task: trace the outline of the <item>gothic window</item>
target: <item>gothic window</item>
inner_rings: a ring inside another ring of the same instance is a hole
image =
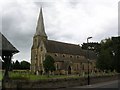
[[[62,56],[65,57],[65,55]]]
[[[82,70],[84,70],[84,63],[82,66]]]
[[[80,64],[82,65],[82,61]]]
[[[72,58],[72,56],[69,57]]]
[[[36,67],[36,65],[37,63],[35,59],[34,63]]]
[[[43,47],[41,47],[41,51],[43,51]]]
[[[79,69],[79,65],[77,63],[77,71]]]
[[[79,56],[76,57],[79,58]]]
[[[55,56],[58,56],[56,53]]]
[[[38,39],[34,39],[34,44],[36,44],[37,40]]]

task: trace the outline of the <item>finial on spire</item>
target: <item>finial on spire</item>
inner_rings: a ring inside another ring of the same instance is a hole
[[[42,6],[40,9],[40,11],[37,24],[36,31],[35,35],[39,35],[42,36],[47,37],[46,33],[45,32],[44,26],[44,22],[42,10]]]

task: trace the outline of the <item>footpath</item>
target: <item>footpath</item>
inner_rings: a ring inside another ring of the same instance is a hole
[[[119,88],[120,81],[118,80],[113,80],[115,81],[104,82],[90,85],[81,86],[73,87],[76,88]]]

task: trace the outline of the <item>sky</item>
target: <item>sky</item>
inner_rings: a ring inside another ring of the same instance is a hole
[[[33,41],[33,37],[35,33],[36,29],[37,22],[40,9],[41,5],[43,9],[44,24],[45,26],[45,32],[47,33],[48,39],[58,41],[75,44],[77,44],[81,45],[81,44],[86,42],[87,37],[91,36],[94,37],[88,41],[93,42],[99,42],[104,39],[109,37],[118,36],[118,1],[120,0],[43,0],[14,0],[9,0],[9,2],[6,0],[0,2],[0,6],[2,7],[0,10],[0,30],[11,43],[20,51],[19,53],[14,55],[12,59],[13,61],[18,60],[20,61],[25,60],[30,62],[31,56],[31,49]]]

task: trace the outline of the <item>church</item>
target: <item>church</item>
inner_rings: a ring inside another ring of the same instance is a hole
[[[89,72],[94,72],[96,69],[96,56],[94,52],[93,51],[89,51],[89,67],[88,64],[88,60],[87,51],[82,49],[79,45],[56,41],[54,40],[48,40],[48,37],[45,31],[44,24],[44,22],[42,9],[41,7],[37,24],[36,31],[33,38],[33,44],[31,48],[31,72],[35,73],[37,72],[41,73],[40,72],[44,73],[43,61],[44,61],[46,56],[49,55],[53,58],[55,62],[54,64],[56,69],[54,73],[55,74],[59,74],[63,75],[68,74],[80,74],[87,73],[88,71],[88,66],[89,68]]]

